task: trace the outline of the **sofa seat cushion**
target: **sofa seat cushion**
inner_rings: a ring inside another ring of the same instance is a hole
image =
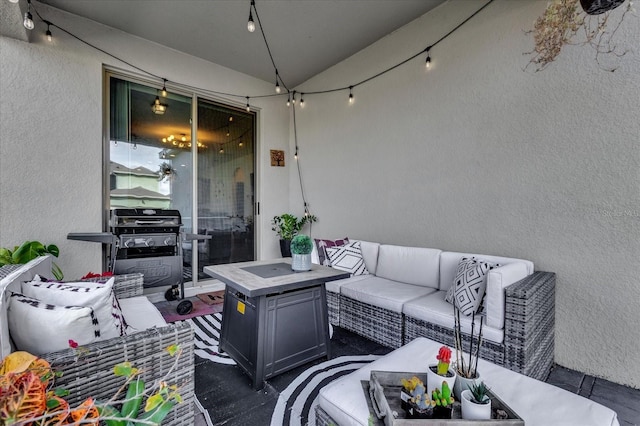
[[[150,302],[146,296],[139,296],[135,297],[119,299],[120,306],[128,327],[127,335],[137,331],[141,331],[155,327],[163,327],[167,324],[159,310]]]
[[[342,285],[340,290],[342,295],[358,301],[364,303],[389,310],[394,312],[401,313],[404,304],[409,301],[419,297],[424,296],[435,291],[434,289],[398,282],[370,275],[363,279]]]
[[[375,274],[380,277],[399,282],[437,289],[439,286],[439,261],[441,250],[426,248],[397,246],[393,245],[380,245],[377,270]]]
[[[349,283],[359,281],[365,279],[369,277],[369,275],[358,275],[347,278],[328,282],[325,283],[325,287],[326,291],[334,293],[339,293],[342,286]]]
[[[445,301],[446,291],[438,291],[431,294],[411,300],[404,304],[403,313],[407,316],[452,329],[454,328],[454,322],[453,305]],[[484,323],[483,328],[483,338],[496,343],[502,343],[504,339],[504,330],[494,328]],[[471,333],[471,317],[461,315],[460,318],[462,331],[469,334]],[[477,316],[476,321],[476,331],[479,324],[479,319]]]

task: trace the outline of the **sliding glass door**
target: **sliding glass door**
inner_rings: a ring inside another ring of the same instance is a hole
[[[166,95],[146,82],[130,79],[125,76],[108,73],[108,154],[105,158],[106,182],[108,189],[107,209],[122,208],[154,208],[179,210],[183,224],[183,235],[192,234],[206,235],[208,239],[192,241],[181,241],[179,250],[183,257],[183,274],[185,282],[208,278],[202,268],[207,265],[255,260],[254,216],[255,194],[255,114],[242,109],[201,98],[196,93],[169,91]]]

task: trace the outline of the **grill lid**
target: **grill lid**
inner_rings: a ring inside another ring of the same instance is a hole
[[[110,226],[115,232],[119,228],[137,228],[160,227],[179,227],[182,225],[179,210],[152,209],[114,209],[111,211]]]

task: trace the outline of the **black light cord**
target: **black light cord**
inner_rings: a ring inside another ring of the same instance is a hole
[[[278,79],[282,84],[285,89],[285,93],[249,96],[207,89],[176,82],[169,80],[137,66],[106,51],[84,40],[67,30],[43,18],[32,3],[31,6],[34,11],[41,21],[48,25],[58,29],[84,44],[141,72],[162,81],[164,86],[167,82],[172,82],[184,88],[193,90],[207,94],[211,94],[236,98],[240,99],[255,98],[253,99],[295,95],[296,92],[290,90],[277,72],[277,68],[269,46],[254,2],[253,1],[250,7],[255,12],[267,50]],[[492,3],[495,0],[488,0],[485,4],[446,34],[428,47],[397,64],[357,83],[342,87],[323,90],[304,92],[308,95],[332,93],[333,92],[349,90],[366,83],[387,73],[403,65],[421,55],[430,51],[434,47],[443,41]]]
[[[259,27],[271,61],[276,74],[276,81],[279,80],[282,84],[286,91],[289,92],[289,89],[285,83],[279,75],[278,71],[278,67],[277,67],[270,48],[261,22],[260,17],[255,4],[255,0],[252,0],[250,8],[254,10]]]
[[[311,213],[309,211],[305,193],[304,188],[302,176],[300,164],[300,160],[298,157],[298,149],[299,151],[298,143],[297,128],[296,115],[296,111],[295,104],[293,104],[292,107],[293,124],[294,134],[295,156],[301,193],[305,215],[307,216]]]

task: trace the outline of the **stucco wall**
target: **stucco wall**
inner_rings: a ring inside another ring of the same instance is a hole
[[[101,269],[101,248],[99,244],[66,240],[68,232],[95,232],[102,231],[103,65],[128,70],[128,66],[83,44],[55,29],[53,44],[44,39],[45,28],[37,25],[30,43],[4,37],[0,37],[0,205],[0,247],[13,246],[31,238],[60,246],[61,255],[58,263],[69,278]],[[39,4],[38,9],[43,16],[91,43],[142,68],[171,80],[203,89],[234,93],[272,94],[273,85],[236,72]],[[259,159],[256,171],[259,183],[257,199],[261,202],[264,221],[258,224],[270,230],[269,219],[288,205],[288,177],[285,172],[268,167],[269,149],[287,149],[289,119],[287,107],[277,100],[263,99],[251,103],[260,109],[258,127]],[[270,231],[264,238],[258,237],[260,257],[275,257],[278,253],[278,243]],[[274,187],[285,188],[282,192],[264,191]],[[233,99],[226,101],[243,106],[244,102]]]
[[[567,47],[555,63],[543,72],[523,71],[533,45],[532,36],[525,33],[544,9],[546,1],[497,1],[432,50],[433,70],[425,73],[424,56],[354,90],[355,104],[348,106],[348,92],[305,96],[305,108],[297,110],[300,156],[306,193],[312,212],[320,218],[313,230],[315,237],[350,237],[382,242],[525,258],[533,261],[537,269],[557,272],[556,361],[562,365],[640,388],[640,328],[638,271],[640,262],[640,55],[636,41],[640,39],[640,18],[629,16],[620,30],[620,46],[636,50],[617,61],[621,68],[612,73],[599,68],[589,47]],[[475,10],[480,2],[455,0],[445,4],[297,88],[302,92],[349,86],[407,58],[441,37]],[[301,206],[296,173],[291,171],[291,206]]]

